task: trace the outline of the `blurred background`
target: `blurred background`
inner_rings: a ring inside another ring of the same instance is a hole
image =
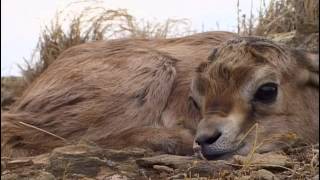
[[[78,1],[62,0],[32,0],[28,1],[12,0],[4,0],[2,3],[2,38],[3,52],[1,64],[2,69],[1,76],[16,75],[21,75],[20,71],[17,64],[23,64],[23,58],[29,58],[31,53],[37,45],[39,34],[57,18],[59,18],[59,22],[63,27],[64,32],[68,32],[68,26],[72,21],[73,18],[79,17],[82,12],[83,17],[103,16],[102,9],[119,11],[118,15],[113,15],[109,14],[109,16],[114,16],[114,19],[107,18],[103,21],[120,20],[124,12],[132,17],[137,29],[142,29],[151,26],[148,30],[143,31],[149,31],[156,26],[159,30],[161,24],[169,23],[166,34],[158,34],[154,36],[170,37],[174,37],[197,32],[217,30],[232,31],[237,31],[237,13],[238,9],[236,0],[220,1],[204,0],[200,3],[196,1],[168,0],[157,1],[129,0]],[[239,8],[241,15],[246,15],[248,18],[251,14],[256,18],[259,12],[270,0],[263,1],[251,0],[242,0],[239,4]],[[117,31],[116,27],[106,29],[106,34],[110,35],[110,31]],[[85,12],[85,9],[91,9],[91,12]],[[111,22],[100,22],[103,24]]]
[[[46,69],[48,65],[56,59],[62,51],[72,46],[91,41],[104,40],[119,38],[168,38],[179,37],[207,31],[229,31],[243,35],[253,35],[264,36],[296,48],[302,48],[312,51],[318,51],[319,41],[319,0],[226,0],[222,1],[212,0],[191,1],[173,0],[152,1],[138,0],[31,0],[26,1],[16,0],[1,0],[1,106],[10,105],[16,98],[20,96],[24,89]]]

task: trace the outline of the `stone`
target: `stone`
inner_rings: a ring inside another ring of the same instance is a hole
[[[19,179],[19,175],[14,173],[12,175],[11,173],[9,174],[1,175],[1,179],[4,180],[15,180]]]
[[[273,152],[262,154],[256,154],[258,153],[253,154],[251,159],[251,155],[245,156],[237,155],[233,156],[234,163],[242,165],[248,165],[260,168],[283,169],[285,169],[281,167],[289,167],[291,166],[289,157],[285,155],[279,154]]]
[[[98,177],[108,177],[114,174],[118,173],[126,177],[133,177],[137,176],[138,172],[138,166],[135,164],[133,159],[137,158],[144,157],[147,151],[143,149],[136,148],[117,150],[107,149],[103,149],[91,144],[79,144],[75,145],[70,145],[54,149],[50,155],[49,160],[49,164],[47,170],[57,177],[60,177],[67,174],[68,176],[77,177],[83,176],[87,178]],[[39,162],[41,162],[39,159],[42,158],[38,158]]]
[[[54,149],[52,153],[57,154],[68,154],[86,156],[95,156],[101,158],[103,158],[115,161],[123,161],[127,160],[131,158],[139,158],[143,157],[149,153],[147,150],[139,148],[128,148],[120,150],[108,149],[103,149],[97,146],[96,146],[89,144],[78,144],[76,145],[72,145],[61,147]]]
[[[127,160],[131,158],[140,158],[145,156],[149,154],[149,151],[145,150],[146,149],[136,148],[129,148],[127,149],[120,150],[104,149],[102,152],[103,156],[111,160],[116,161],[123,161]]]
[[[31,179],[36,180],[56,180],[55,176],[54,176],[50,173],[45,171],[39,170],[30,170],[26,171],[20,172],[15,173],[15,172],[8,173],[4,175],[1,176],[1,179],[8,180],[27,180]]]
[[[129,179],[125,176],[117,174],[104,178],[104,180],[127,180]]]
[[[279,180],[278,176],[277,178],[276,175],[269,171],[264,169],[260,169],[260,170],[253,172],[251,175],[252,178],[262,180]]]
[[[99,157],[102,150],[98,148],[92,146],[82,145],[71,145],[54,149],[51,154],[49,160],[48,171],[52,172],[56,176],[62,176],[66,174],[77,174],[84,175],[89,177],[93,177],[97,175],[99,171],[101,166],[107,166],[108,164],[105,159],[100,159]]]
[[[6,166],[8,169],[12,169],[19,168],[22,166],[28,166],[33,165],[32,159],[31,161],[29,158],[19,158],[17,159],[11,160],[7,162]]]
[[[101,153],[103,150],[100,148],[99,147],[82,144],[77,144],[79,145],[71,145],[60,147],[54,149],[51,154],[54,155],[58,154],[69,155],[87,156],[97,155]]]
[[[180,180],[186,179],[186,174],[184,173],[179,173],[181,174],[177,174],[172,176],[167,179],[172,180],[173,180],[182,179]]]
[[[136,160],[136,162],[139,166],[147,168],[153,168],[157,165],[158,166],[164,166],[181,171],[185,172],[186,173],[197,174],[201,176],[212,176],[218,173],[223,170],[232,170],[233,168],[224,161],[221,160],[217,161],[209,161],[197,159],[196,157],[185,156],[181,156],[165,154],[164,155],[160,155],[156,156],[143,158]]]
[[[187,168],[191,166],[193,162],[197,160],[196,158],[188,156],[181,156],[164,154],[162,155],[161,155],[150,157],[141,158],[136,160],[136,162],[139,166],[144,167],[148,167],[152,168],[154,164],[155,165],[162,165],[170,167],[175,169],[182,168]]]
[[[51,173],[43,171],[40,171],[38,175],[33,179],[38,180],[55,180],[56,179],[55,176],[54,177]]]
[[[93,177],[97,175],[100,170],[100,167],[107,164],[105,161],[100,159],[96,157],[89,157],[91,156],[85,157],[74,155],[63,155],[61,156],[54,156],[50,157],[50,163],[48,169],[51,172],[56,176],[61,176],[64,174],[82,174],[89,177]]]
[[[238,180],[250,180],[252,178],[249,176],[243,176],[238,178],[240,179]]]
[[[46,154],[37,155],[39,156],[35,156],[28,158],[34,163],[32,164],[42,166],[44,167],[49,165],[49,160],[50,154],[48,153],[44,153]]]
[[[1,160],[1,175],[2,173],[6,168],[6,164],[5,161]]]
[[[171,168],[167,166],[157,165],[153,165],[153,169],[157,169],[156,170],[165,172],[170,173],[174,172],[175,171]]]

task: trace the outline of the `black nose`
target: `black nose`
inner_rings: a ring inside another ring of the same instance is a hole
[[[201,146],[208,145],[210,145],[216,142],[220,137],[222,135],[221,132],[216,132],[212,134],[201,134],[197,136],[195,142]]]

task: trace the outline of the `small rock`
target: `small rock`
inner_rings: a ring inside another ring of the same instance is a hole
[[[271,172],[267,170],[263,169],[261,169],[257,171],[252,173],[251,177],[255,178],[253,179],[266,180],[279,180],[279,178]]]
[[[157,165],[153,165],[153,169],[154,169],[165,172],[170,173],[174,172],[175,171],[171,168],[167,166]]]
[[[103,149],[97,146],[90,145],[86,144],[79,144],[77,145],[71,145],[57,148],[53,150],[54,155],[55,154],[69,154],[73,155],[92,156],[96,156],[96,157],[109,159],[115,161],[122,161],[126,160],[130,158],[139,158],[143,157],[150,152],[146,150],[139,148],[128,148],[120,150],[107,149]]]
[[[235,163],[242,165],[246,165],[248,164],[256,167],[263,168],[281,169],[281,167],[288,167],[290,166],[289,159],[288,157],[284,155],[278,154],[271,152],[272,153],[258,154],[253,154],[251,159],[251,155],[246,156],[242,156],[238,155],[233,156]]]
[[[188,173],[191,172],[191,174],[197,174],[201,176],[212,177],[213,177],[218,174],[224,173],[227,171],[232,171],[234,168],[231,166],[226,164],[226,161],[221,160],[213,161],[206,161],[200,160],[202,161],[195,161],[192,166],[188,168]]]
[[[70,155],[75,155],[92,156],[93,154],[97,154],[96,155],[102,152],[102,149],[98,147],[94,146],[91,146],[83,144],[79,144],[77,145],[72,145],[61,147],[55,148],[52,152],[53,155],[57,154]]]
[[[99,155],[100,149],[93,147],[82,145],[70,145],[72,146],[67,146],[59,148],[54,149],[49,159],[49,165],[47,169],[51,172],[56,176],[61,176],[67,174],[77,174],[84,175],[89,177],[93,177],[97,175],[99,171],[101,166],[107,166],[107,161],[103,160],[98,157]]]
[[[127,180],[129,179],[125,176],[119,175],[120,174],[117,174],[104,178],[104,180]]]
[[[33,163],[30,159],[26,158],[20,158],[22,159],[18,159],[12,160],[7,162],[6,167],[9,169],[21,168],[23,166],[28,166],[33,165]]]
[[[239,180],[250,180],[250,176],[243,176],[238,179]]]
[[[45,166],[49,165],[49,160],[50,154],[48,153],[44,153],[46,154],[43,154],[29,158],[32,160],[33,164],[38,165]]]
[[[4,161],[1,160],[1,175],[2,173],[6,168],[6,165]]]
[[[117,163],[115,163],[115,162],[110,160],[106,160],[106,165],[109,167],[116,167]]]
[[[74,180],[72,179],[81,180],[95,180],[95,178],[86,177],[85,175],[79,174],[66,174],[68,175],[65,175],[61,178],[63,179],[65,179],[70,180],[68,179],[72,180],[70,179]]]
[[[104,149],[103,152],[103,156],[111,160],[116,161],[124,161],[129,159],[130,158],[141,158],[145,156],[145,155],[149,153],[147,150],[139,148],[130,148],[126,149],[120,150]]]
[[[1,179],[4,180],[15,180],[19,179],[19,176],[17,174],[13,173],[12,174],[10,173],[11,174],[6,174],[1,176]]]
[[[42,171],[40,172],[39,173],[34,179],[37,180],[55,180],[56,179],[51,173]]]
[[[1,176],[1,179],[8,180],[27,180],[31,179],[36,180],[55,180],[56,178],[51,174],[47,172],[40,170],[27,170],[29,171],[24,171],[17,173],[18,172],[13,173],[9,173]]]
[[[165,155],[160,155],[151,157],[143,158],[136,160],[136,162],[139,166],[147,168],[151,168],[155,166],[156,165],[161,166],[165,166],[173,169],[177,169],[183,171],[187,173],[195,174],[199,174],[201,176],[212,176],[217,173],[223,170],[232,170],[233,168],[225,163],[225,161],[210,161],[200,160],[194,157],[186,156],[182,156],[163,154]]]
[[[187,178],[186,177],[186,174],[182,173],[175,175],[168,178],[170,180],[183,179]]]
[[[192,166],[193,161],[197,160],[196,158],[192,157],[185,156],[181,156],[164,154],[163,155],[153,156],[154,157],[149,157],[138,159],[136,161],[137,164],[142,167],[148,167],[150,168],[154,166],[152,165],[162,165],[177,169],[178,168],[186,168],[190,167],[191,164]]]

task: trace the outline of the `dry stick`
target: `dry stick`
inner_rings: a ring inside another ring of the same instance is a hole
[[[37,127],[23,122],[21,121],[18,122],[23,125],[34,129],[42,132],[57,138],[61,140],[67,142],[65,143],[69,143],[67,139],[66,141],[66,139],[52,133]]]
[[[238,147],[240,145],[249,134],[255,127],[256,129],[257,123],[256,123],[252,126],[251,127],[244,135],[240,140],[237,145]]]
[[[257,147],[258,133],[258,123],[255,123],[253,127],[255,127],[256,131],[255,136],[254,143],[252,147],[251,151],[249,155],[250,155],[249,159],[245,162],[243,169],[245,169],[249,167],[250,167],[253,156],[253,155],[255,152],[257,148],[255,147]]]
[[[248,31],[249,34],[247,35],[252,35],[253,25],[253,15],[252,11],[253,7],[253,0],[251,0],[250,14],[249,25],[249,33]]]
[[[241,168],[245,169],[249,167],[256,167],[260,165],[258,164],[250,164],[251,159],[252,160],[254,152],[262,146],[266,140],[264,140],[259,144],[257,146],[258,132],[258,123],[256,123],[249,129],[242,139],[243,139],[254,129],[252,128],[256,128],[256,131],[254,143],[252,149],[250,153],[250,157],[248,161],[243,165],[229,163],[225,163],[225,164],[234,166],[243,167]],[[272,167],[276,167],[284,169],[290,171],[294,174],[301,175],[301,174],[292,169],[279,165],[267,164],[262,164],[265,166]]]
[[[240,14],[239,16],[240,13],[239,0],[237,0],[237,32],[238,30],[237,34],[240,34]]]
[[[259,143],[256,147],[256,149],[258,149],[267,142],[270,141],[272,142],[273,141],[276,139],[276,140],[281,138],[281,134],[276,135],[278,134],[274,135],[267,139],[263,139],[260,144]],[[288,144],[280,141],[280,143],[282,143],[286,145],[286,146],[290,146]]]
[[[262,165],[266,167],[270,167],[281,168],[292,172],[293,173],[298,174],[296,175],[301,175],[301,174],[290,168],[285,167],[280,165],[266,164],[251,164],[253,165],[249,165],[249,167],[258,167]],[[227,162],[224,162],[224,164],[232,166],[243,167],[247,165],[245,165],[235,164]]]
[[[311,169],[314,171],[315,168],[316,170],[317,165],[315,165],[317,161],[319,158],[319,152],[320,151],[316,152],[317,151],[313,152],[313,156],[310,162]]]

